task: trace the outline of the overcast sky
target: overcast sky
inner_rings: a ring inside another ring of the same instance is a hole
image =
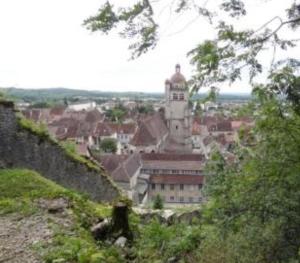
[[[199,19],[191,23],[189,27],[182,31],[185,26],[195,19],[192,14],[185,17],[171,17],[166,7],[159,18],[165,23],[161,41],[155,50],[134,61],[129,61],[130,53],[127,48],[128,42],[119,38],[116,34],[106,36],[99,33],[90,33],[82,25],[83,20],[95,13],[104,1],[100,0],[0,0],[0,87],[40,88],[59,87],[108,91],[123,91],[164,92],[164,80],[173,74],[175,64],[180,63],[187,78],[192,74],[192,68],[189,63],[186,53],[202,40],[214,37],[214,32],[205,21]],[[249,12],[256,18],[243,22],[247,25],[257,27],[277,14],[281,14],[287,2],[292,2],[292,0],[275,0],[271,1],[251,0]],[[222,86],[222,92],[246,92],[250,90],[246,83],[240,83],[232,87]],[[299,57],[299,49],[291,54]]]

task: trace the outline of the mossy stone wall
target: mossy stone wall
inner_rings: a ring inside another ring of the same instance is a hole
[[[45,136],[40,136],[27,129],[22,128],[19,124],[13,104],[9,104],[0,102],[0,168],[9,168],[14,167],[31,169],[36,171],[45,177],[67,188],[86,194],[94,201],[105,201],[110,202],[118,198],[120,194],[118,189],[102,169],[96,169],[78,161],[68,155],[62,147]]]

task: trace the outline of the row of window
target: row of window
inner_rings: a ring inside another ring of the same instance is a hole
[[[160,169],[141,169],[142,174],[143,173],[154,174],[186,174],[193,175],[202,174],[202,171],[200,170],[178,170]]]
[[[172,202],[189,203],[196,203],[204,201],[202,197],[187,197],[181,196],[177,197],[173,196],[161,196],[164,202]],[[156,197],[154,195],[152,198],[152,201],[154,201]]]
[[[184,93],[178,93],[180,94],[174,93],[173,94],[173,100],[184,100]]]
[[[156,184],[152,183],[151,186],[152,190],[167,190],[167,185],[169,188],[169,190],[175,190],[176,184],[168,184],[170,185],[162,184]],[[201,190],[203,186],[202,184],[194,185],[189,185],[179,184],[179,189],[182,190],[192,190],[190,191],[197,190]]]

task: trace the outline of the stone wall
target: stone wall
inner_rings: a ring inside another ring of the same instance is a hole
[[[112,201],[118,197],[120,193],[118,189],[112,182],[106,174],[103,169],[98,169],[76,160],[71,156],[57,143],[44,136],[40,136],[32,131],[25,129],[19,124],[14,107],[13,103],[4,101],[0,101],[0,168],[6,168],[15,167],[31,169],[38,172],[45,177],[67,188],[86,194],[94,201]]]

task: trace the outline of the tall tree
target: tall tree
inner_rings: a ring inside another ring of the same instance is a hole
[[[204,17],[216,32],[217,37],[213,39],[208,39],[197,45],[188,54],[191,59],[191,63],[195,66],[196,73],[190,82],[191,92],[197,92],[201,86],[210,86],[215,83],[226,82],[233,82],[248,74],[249,81],[253,82],[254,78],[264,72],[271,73],[279,67],[288,66],[299,66],[299,61],[293,58],[280,59],[276,57],[276,50],[280,49],[284,50],[296,46],[299,39],[290,39],[282,37],[281,31],[298,30],[300,23],[300,4],[296,1],[287,1],[285,15],[268,18],[265,23],[258,28],[248,28],[241,30],[236,29],[235,23],[243,24],[248,17],[247,6],[253,0],[218,0],[214,1],[204,0],[167,0],[164,10],[167,6],[169,11],[180,15],[189,12],[195,13],[196,17]],[[84,25],[91,31],[100,31],[107,34],[114,29],[118,29],[121,36],[134,40],[129,47],[132,52],[132,57],[135,58],[154,48],[159,40],[162,26],[158,21],[162,1],[139,0],[130,6],[114,6],[110,0],[101,7],[96,15],[90,17],[84,21]],[[262,60],[260,54],[269,49],[273,50],[269,60]],[[277,1],[273,1],[275,6]]]

